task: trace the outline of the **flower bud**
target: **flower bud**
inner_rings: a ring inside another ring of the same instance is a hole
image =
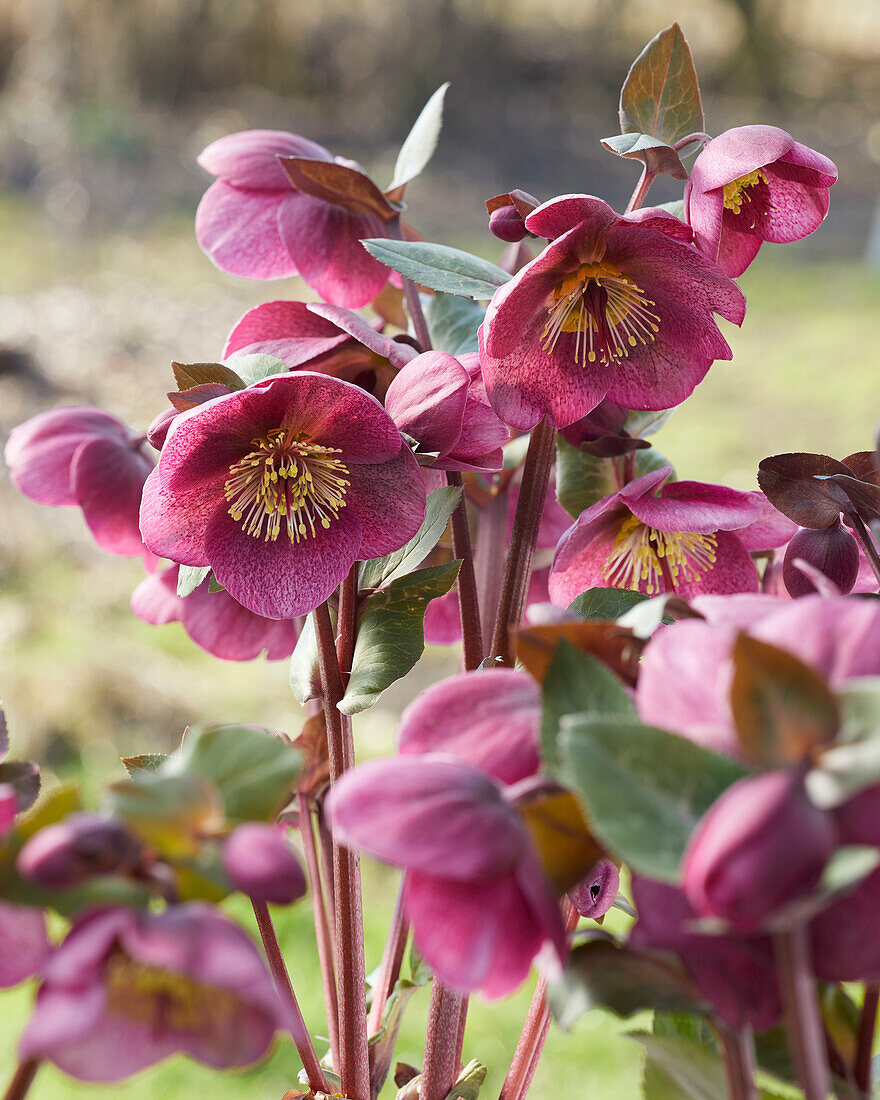
[[[800,772],[776,770],[740,780],[722,794],[702,819],[690,839],[682,865],[684,893],[699,916],[719,918],[744,932],[759,928],[783,905],[810,893],[816,887],[826,863],[839,842],[838,831],[831,814],[816,807],[808,800]]]
[[[161,451],[164,444],[172,422],[179,414],[178,410],[170,407],[161,411],[150,424],[146,433],[148,443],[156,450]]]
[[[612,861],[607,859],[599,859],[587,875],[569,894],[569,899],[581,916],[593,919],[601,917],[610,909],[616,897],[619,886],[619,870]]]
[[[516,243],[523,240],[528,234],[522,216],[514,205],[510,204],[492,211],[489,218],[489,229],[496,237],[508,243]]]
[[[829,527],[820,529],[801,528],[789,542],[783,561],[783,580],[788,593],[795,598],[815,592],[816,588],[810,579],[794,564],[796,559],[802,559],[823,574],[845,595],[851,591],[856,581],[859,569],[860,557],[858,545],[853,535],[838,522]]]
[[[72,815],[39,831],[23,847],[18,857],[17,866],[22,876],[44,887],[61,889],[75,886],[96,875],[131,872],[138,866],[141,856],[141,844],[117,821],[86,813]]]
[[[287,845],[277,827],[254,822],[240,825],[226,841],[223,851],[223,860],[227,873],[235,887],[256,901],[285,905],[293,903],[306,893],[306,882],[303,872],[294,854]]]

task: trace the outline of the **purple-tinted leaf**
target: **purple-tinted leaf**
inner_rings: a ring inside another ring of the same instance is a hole
[[[173,361],[172,368],[175,380],[182,392],[197,386],[214,383],[218,383],[227,386],[233,390],[239,390],[244,388],[244,383],[237,373],[227,366],[221,363],[202,363],[184,364]]]
[[[758,484],[774,507],[800,526],[817,529],[830,526],[838,521],[844,498],[840,490],[817,478],[839,474],[850,476],[852,471],[842,463],[826,455],[802,453],[788,453],[765,458],[758,466]]]
[[[0,785],[7,785],[14,790],[17,810],[19,813],[28,809],[36,802],[40,789],[40,774],[38,766],[29,762],[7,762],[0,765]]]
[[[870,522],[880,518],[880,486],[857,478],[842,474],[833,474],[826,477],[820,476],[819,480],[824,480],[827,484],[836,488],[842,496],[837,498],[842,500],[844,504],[849,503],[863,521]]]
[[[698,82],[689,46],[678,24],[674,23],[651,40],[634,62],[622,87],[620,101],[620,120],[622,133],[640,133],[659,138],[670,146],[688,134],[704,130],[704,118]]]
[[[655,174],[666,174],[676,179],[685,180],[688,174],[676,151],[663,141],[650,135],[639,133],[626,133],[601,139],[601,144],[609,151],[627,159],[636,159],[645,164],[649,171]]]

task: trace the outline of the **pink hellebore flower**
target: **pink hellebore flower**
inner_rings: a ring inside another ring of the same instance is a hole
[[[425,489],[417,462],[379,402],[360,388],[332,377],[305,371],[276,376],[198,406],[173,420],[157,467],[146,484],[140,520],[145,541],[154,552],[181,564],[212,567],[219,583],[246,609],[270,619],[289,619],[313,610],[334,591],[354,562],[379,557],[399,548],[415,534],[424,518]]]
[[[685,481],[665,483],[672,471],[670,466],[649,472],[587,509],[561,538],[550,572],[549,589],[552,602],[566,608],[579,594],[592,587],[627,588],[650,595],[674,591],[686,597],[707,592],[723,594],[758,590],[758,575],[749,551],[767,549],[787,541],[795,527],[771,507],[760,492],[737,491],[723,486]]]
[[[180,622],[190,639],[204,650],[221,659],[241,661],[252,660],[265,651],[267,660],[281,660],[291,655],[300,632],[297,625],[292,619],[270,619],[249,611],[225,591],[211,592],[207,578],[186,598],[177,595],[178,566],[173,566],[143,580],[132,595],[131,609],[135,616],[152,625]]]
[[[460,360],[442,351],[431,351],[417,356],[405,365],[390,384],[385,399],[385,408],[402,433],[417,441],[416,455],[422,452],[437,456],[430,460],[425,456],[422,464],[438,469],[491,472],[499,470],[503,463],[501,446],[509,437],[509,430],[485,400],[477,355],[468,355]]]
[[[90,1081],[117,1081],[174,1053],[183,1052],[218,1069],[250,1064],[265,1054],[276,1029],[284,1025],[283,1010],[259,953],[243,931],[207,905],[193,903],[170,908],[159,915],[117,908],[93,911],[75,923],[64,942],[52,952],[43,969],[43,981],[32,1016],[21,1040],[20,1057],[47,1059],[74,1078]]]
[[[668,409],[682,402],[700,382],[715,359],[730,359],[732,353],[712,317],[715,312],[739,325],[745,314],[745,298],[733,282],[713,263],[690,246],[691,230],[666,212],[650,209],[621,217],[599,198],[572,194],[546,202],[525,219],[527,230],[552,240],[542,252],[495,293],[480,331],[480,355],[489,401],[504,421],[519,429],[530,429],[544,418],[560,429],[585,416],[605,398],[631,409]]]
[[[797,142],[783,130],[769,125],[750,125],[731,129],[711,141],[696,159],[684,192],[685,216],[694,231],[697,247],[733,278],[742,274],[756,256],[763,242],[789,243],[807,236],[817,229],[829,210],[829,190],[839,175],[834,164],[821,154]]]
[[[298,274],[326,300],[355,309],[365,305],[380,292],[389,278],[389,269],[370,256],[360,243],[361,239],[387,236],[387,222],[381,216],[334,203],[294,188],[278,157],[295,157],[337,165],[360,177],[371,187],[357,164],[335,157],[318,144],[286,131],[256,130],[231,134],[212,143],[199,155],[199,165],[216,178],[201,200],[196,216],[196,234],[200,246],[218,267],[232,274],[255,279],[278,279]]]
[[[154,564],[153,556],[145,549],[138,526],[138,514],[143,486],[154,465],[143,448],[145,437],[131,429],[117,418],[99,409],[90,407],[66,407],[40,414],[12,429],[6,446],[5,457],[13,482],[25,496],[42,504],[80,507],[91,533],[103,551],[122,556],[142,556],[148,568]]]
[[[489,998],[503,997],[524,982],[535,956],[549,942],[560,964],[565,952],[565,936],[558,903],[548,884],[524,823],[496,781],[467,763],[445,754],[428,754],[371,761],[346,773],[332,788],[325,804],[335,840],[407,870],[406,903],[416,946],[440,979],[461,992],[479,989]]]

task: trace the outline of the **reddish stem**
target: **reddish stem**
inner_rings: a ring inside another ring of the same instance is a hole
[[[462,561],[457,582],[462,632],[465,670],[471,670],[478,668],[484,656],[479,602],[474,567],[474,559],[469,528],[466,496],[462,488],[461,496],[452,518],[453,554]],[[463,487],[461,474],[456,471],[448,471],[446,476],[449,486]]]
[[[870,983],[866,985],[862,1013],[860,1019],[857,1050],[854,1065],[854,1075],[857,1086],[866,1093],[870,1093],[873,1046],[880,1000],[880,983]]]
[[[719,1022],[717,1026],[717,1031],[721,1044],[728,1084],[730,1100],[758,1100],[758,1092],[754,1082],[754,1075],[756,1064],[753,1031],[746,1025],[739,1031]]]
[[[853,511],[845,514],[855,536],[862,548],[879,585],[880,583],[880,556],[873,539],[865,524],[857,512]]]
[[[359,563],[355,562],[340,587],[339,600],[339,610],[337,624],[337,659],[344,688],[350,676],[356,633],[356,624],[358,596]]]
[[[457,1076],[459,1031],[461,1020],[463,995],[446,987],[435,977],[430,1000],[425,1049],[425,1059],[419,1090],[419,1100],[442,1100],[451,1089]]]
[[[649,190],[657,174],[648,169],[647,165],[645,165],[635,190],[626,208],[625,213],[629,214],[641,208]]]
[[[479,511],[479,523],[478,538],[474,561],[481,620],[485,624],[494,624],[499,600],[505,564],[509,504],[508,483],[502,484]]]
[[[804,1088],[805,1100],[826,1100],[830,1091],[830,1075],[827,1062],[824,1028],[816,996],[815,980],[811,964],[809,943],[805,926],[800,925],[774,935],[774,951],[785,1013],[785,1021],[789,1039],[789,1046],[800,1084]]]
[[[35,1059],[20,1062],[10,1082],[4,1095],[4,1100],[21,1100],[27,1093],[35,1077],[41,1062]]]
[[[263,902],[252,901],[254,914],[277,991],[288,1006],[291,1014],[290,1030],[308,1078],[309,1086],[312,1091],[331,1092],[330,1087],[321,1068],[304,1020],[287,971],[267,905]]]
[[[711,136],[703,132],[693,132],[673,143],[672,148],[677,152],[696,142],[700,142],[704,146],[713,140]]]

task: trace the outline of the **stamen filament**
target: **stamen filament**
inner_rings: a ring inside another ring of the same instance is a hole
[[[622,523],[601,573],[612,587],[627,588],[653,595],[664,592],[664,574],[669,574],[676,589],[680,581],[697,582],[713,568],[716,561],[717,537],[712,534],[662,531],[644,524],[633,514]]]

